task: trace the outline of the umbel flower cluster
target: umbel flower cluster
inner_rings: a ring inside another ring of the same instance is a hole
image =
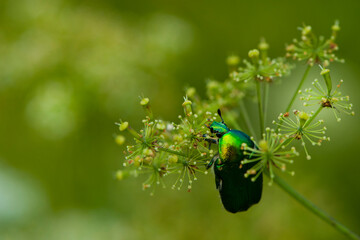
[[[337,22],[333,25],[331,37],[327,40],[322,37],[316,37],[309,25],[301,28],[302,37],[286,47],[286,56],[272,59],[268,57],[267,51],[269,47],[268,43],[262,38],[257,49],[249,50],[247,59],[240,61],[239,56],[230,56],[227,60],[230,69],[229,78],[224,81],[209,80],[206,86],[207,98],[203,99],[197,94],[196,89],[191,87],[187,89],[182,106],[184,113],[178,116],[178,122],[171,122],[155,117],[148,98],[141,98],[140,105],[144,108],[145,115],[142,121],[143,125],[142,129],[136,130],[126,121],[121,121],[117,123],[121,132],[115,139],[119,145],[125,145],[123,168],[117,171],[116,176],[119,180],[130,176],[147,175],[142,189],[152,189],[151,194],[153,194],[157,186],[165,187],[169,186],[174,189],[185,188],[190,191],[199,174],[208,174],[206,167],[218,152],[218,146],[205,140],[209,138],[216,139],[216,135],[210,132],[209,127],[213,121],[221,121],[216,111],[220,107],[230,128],[241,130],[249,135],[256,145],[252,147],[243,144],[241,148],[244,154],[250,157],[241,161],[241,165],[252,163],[252,167],[243,176],[254,181],[263,173],[269,176],[271,184],[276,172],[284,172],[294,175],[294,170],[289,171],[287,165],[293,163],[294,159],[303,153],[305,159],[311,159],[307,145],[321,146],[324,141],[330,141],[329,137],[325,135],[326,129],[324,120],[318,118],[323,109],[328,109],[334,112],[336,119],[340,122],[340,114],[354,115],[348,96],[342,94],[339,89],[344,80],[341,80],[334,90],[329,68],[325,68],[331,61],[338,60],[334,53],[339,48],[335,42],[337,34],[340,28]],[[307,61],[308,68],[294,95],[293,99],[304,100],[303,109],[291,110],[293,100],[288,105],[285,112],[279,114],[278,118],[272,121],[273,128],[267,127],[266,118],[269,92],[274,81],[279,81],[284,76],[289,75],[295,63],[290,63],[291,59]],[[321,68],[316,68],[323,80],[314,80],[311,87],[301,90],[302,85],[306,79],[308,71],[315,64],[320,64]],[[257,103],[259,123],[258,129],[254,127],[247,111],[245,102],[250,103],[255,98]],[[298,152],[295,148],[296,142],[300,142],[303,149]],[[317,108],[312,111],[314,104]]]
[[[186,98],[183,104],[184,114],[179,116],[179,123],[168,122],[153,118],[152,116],[147,116],[142,120],[144,128],[137,132],[126,122],[119,122],[120,131],[127,131],[134,139],[134,144],[126,146],[124,166],[126,170],[121,170],[117,172],[117,178],[121,179],[130,175],[136,176],[139,174],[149,174],[148,178],[143,184],[144,189],[158,185],[165,186],[164,177],[170,174],[178,174],[171,186],[180,190],[186,180],[187,187],[190,191],[193,181],[197,180],[196,173],[207,173],[204,167],[213,156],[214,151],[208,148],[208,143],[204,141],[203,135],[210,133],[206,126],[216,119],[216,115],[210,112],[199,111],[195,113],[192,108],[192,102]],[[150,110],[149,99],[145,98],[140,101],[144,108]]]
[[[336,38],[338,33],[340,29],[339,23],[337,20],[331,28],[332,32],[331,36],[327,40],[322,36],[316,36],[313,32],[311,26],[305,25],[299,28],[301,32],[301,40],[294,39],[292,44],[286,46],[286,57],[296,60],[300,61],[305,60],[309,65],[320,64],[326,67],[332,62],[335,61],[344,62],[344,60],[337,57],[335,53],[339,48],[336,42]]]

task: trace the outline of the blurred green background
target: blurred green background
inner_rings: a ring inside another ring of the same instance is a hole
[[[251,2],[233,1],[130,1],[20,0],[1,0],[0,5],[0,239],[259,239],[345,239],[340,234],[306,210],[277,187],[265,184],[262,202],[247,212],[234,215],[226,212],[223,208],[214,185],[213,174],[201,176],[191,192],[167,190],[160,190],[152,197],[141,189],[142,178],[116,181],[113,174],[123,164],[122,147],[117,146],[113,140],[118,128],[113,124],[120,118],[127,120],[135,127],[139,127],[143,115],[138,96],[149,96],[156,115],[164,119],[173,120],[182,112],[181,106],[184,86],[195,86],[203,96],[206,78],[222,80],[227,77],[226,56],[234,53],[245,57],[249,49],[256,47],[261,36],[270,43],[270,56],[284,55],[284,44],[299,36],[298,27],[305,23],[312,25],[315,32],[329,37],[334,19],[340,19],[341,29],[338,40],[340,48],[338,55],[346,60],[345,64],[336,63],[330,66],[334,82],[344,78],[343,91],[349,94],[355,107],[355,112],[359,113],[360,44],[359,40],[360,5],[358,1],[255,1]],[[360,183],[357,171],[360,167],[358,148],[360,141],[360,128],[358,116],[352,117],[343,116],[339,125],[330,113],[323,115],[328,124],[331,141],[320,148],[310,148],[313,158],[309,162],[300,157],[294,165],[295,177],[283,176],[299,191],[353,230],[360,234]],[[304,69],[304,64],[299,64],[290,77],[283,80],[283,84],[274,86],[271,94],[269,119],[273,119],[283,109]],[[315,66],[307,83],[308,87],[313,78],[318,77],[319,71]]]

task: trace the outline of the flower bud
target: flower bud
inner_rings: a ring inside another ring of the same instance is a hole
[[[321,74],[323,77],[327,87],[328,91],[328,95],[330,95],[332,88],[332,84],[330,74],[330,70],[325,68],[321,71]]]
[[[143,160],[138,154],[134,159],[134,165],[135,167],[139,167],[141,163]]]
[[[116,177],[118,180],[122,180],[123,178],[123,171],[120,170],[116,172]]]
[[[118,170],[115,175],[115,176],[117,180],[122,180],[128,176],[129,174],[129,172],[127,171]]]
[[[184,107],[184,111],[187,116],[191,116],[192,114],[192,102],[186,98],[185,99],[182,105]]]
[[[210,99],[216,95],[219,91],[220,86],[218,82],[213,80],[207,82],[207,93],[210,97]]]
[[[165,130],[166,126],[164,122],[160,122],[156,124],[156,128],[162,131]]]
[[[144,162],[148,164],[152,162],[153,158],[151,157],[145,157],[144,160]]]
[[[237,66],[240,62],[240,58],[238,56],[234,55],[229,55],[231,56],[228,56],[226,61],[229,66]]]
[[[269,46],[269,44],[264,40],[266,39],[261,39],[260,43],[259,43],[258,47],[261,51],[265,51],[268,50]]]
[[[309,115],[305,112],[299,112],[298,115],[301,120],[305,120],[305,121],[309,119]]]
[[[302,35],[306,36],[306,35],[310,34],[312,29],[311,26],[305,26],[302,30]]]
[[[174,134],[173,140],[178,143],[182,142],[183,140],[183,139],[182,135],[178,134],[176,134],[175,136]]]
[[[115,142],[119,145],[120,145],[124,144],[126,139],[125,138],[123,135],[117,135],[115,139]]]
[[[330,70],[325,68],[321,71],[321,75],[324,75],[330,72]]]
[[[295,45],[293,44],[288,45],[286,47],[286,51],[291,52],[295,51]]]
[[[128,128],[129,124],[128,122],[122,122],[119,126],[119,130],[122,131],[126,130]]]
[[[143,154],[147,156],[153,156],[154,154],[152,150],[148,148],[146,148],[143,150]]]
[[[191,98],[193,98],[196,93],[196,89],[193,87],[191,87],[186,90],[186,95]]]
[[[170,155],[168,159],[169,163],[177,163],[178,161],[178,157],[175,155]]]
[[[264,64],[268,64],[267,49],[268,51],[269,46],[267,42],[266,42],[264,38],[262,38],[259,43],[258,48],[260,49],[261,55],[261,60],[262,60]]]
[[[299,111],[298,116],[300,120],[300,126],[303,126],[308,119],[309,119],[309,115],[305,112],[300,112]],[[301,135],[299,135],[299,140],[301,137]]]
[[[267,151],[268,149],[268,142],[265,140],[260,140],[259,145],[260,149],[263,151]]]
[[[259,57],[259,50],[255,49],[251,50],[250,50],[248,54],[249,57],[251,58],[255,58]]]
[[[328,60],[324,60],[323,63],[324,68],[325,67],[329,66],[330,62]]]
[[[332,27],[332,31],[336,32],[340,30],[339,22],[337,20]]]
[[[142,98],[140,102],[141,105],[144,106],[148,105],[149,101],[149,98]]]

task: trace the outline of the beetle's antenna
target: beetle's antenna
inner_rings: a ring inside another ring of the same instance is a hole
[[[224,122],[224,121],[221,114],[221,110],[219,109],[218,108],[218,112],[217,112],[220,117],[222,121],[223,124]]]

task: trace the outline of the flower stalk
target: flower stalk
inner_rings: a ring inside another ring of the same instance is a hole
[[[295,92],[294,93],[285,111],[285,112],[289,112],[294,102],[298,95],[299,91],[302,87],[309,73],[312,66],[310,65],[308,65],[298,85]]]
[[[283,190],[287,193],[297,201],[306,208],[324,221],[331,225],[334,228],[346,236],[350,239],[359,240],[360,238],[360,237],[344,225],[332,217],[327,213],[323,210],[307,199],[290,186],[290,185],[281,178],[276,175],[274,175],[273,177],[272,175],[272,180]],[[265,173],[269,176],[269,172]]]
[[[320,106],[319,107],[315,113],[311,116],[309,120],[304,123],[303,128],[306,128],[316,117],[321,111],[323,108],[324,107]]]
[[[241,101],[239,102],[240,110],[243,116],[245,121],[244,121],[246,125],[249,130],[250,135],[254,137],[256,136],[255,132],[253,127],[247,110],[245,106],[243,101]]]
[[[264,113],[262,100],[261,93],[261,89],[260,82],[258,81],[256,81],[256,85],[257,99],[258,104],[259,120],[261,134],[265,133],[264,132]]]

